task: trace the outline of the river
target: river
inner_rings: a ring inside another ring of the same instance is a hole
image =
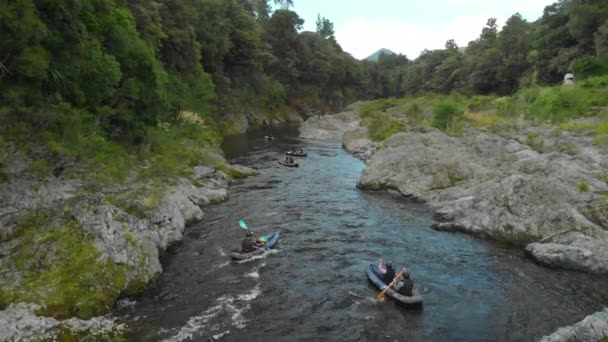
[[[413,202],[395,194],[362,192],[354,186],[365,164],[341,150],[339,142],[300,141],[294,128],[277,131],[257,132],[228,139],[224,146],[230,161],[259,169],[263,174],[236,183],[230,189],[230,199],[225,203],[205,208],[206,216],[202,222],[188,227],[183,242],[172,249],[163,260],[164,272],[151,289],[136,298],[120,301],[113,313],[133,328],[132,339],[136,341],[182,341],[186,340],[261,341],[533,341],[561,326],[571,324],[608,304],[607,278],[541,267],[527,259],[520,250],[457,233],[439,232],[431,229],[432,212],[423,204]],[[397,266],[408,263],[416,287],[424,297],[424,310],[406,310],[388,300],[381,305],[374,301],[378,291],[366,281],[365,269],[370,262],[377,262],[381,257],[393,261]],[[239,263],[230,262],[228,253],[239,246],[245,232],[236,223],[241,218],[258,234],[281,231],[279,250],[257,259]],[[283,151],[301,145],[309,154],[298,168],[285,168],[276,163]],[[273,142],[264,141],[263,134],[275,134]]]

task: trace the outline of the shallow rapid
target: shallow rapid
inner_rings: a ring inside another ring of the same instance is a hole
[[[571,324],[608,304],[608,288],[604,277],[539,267],[517,250],[461,234],[440,232],[431,229],[432,212],[424,205],[387,193],[366,193],[354,187],[365,164],[341,150],[339,142],[300,141],[294,129],[281,132],[269,130],[236,137],[226,142],[225,149],[231,161],[258,169],[263,174],[238,182],[230,188],[230,199],[222,204],[205,208],[206,216],[202,222],[189,227],[182,243],[174,247],[164,260],[164,271],[153,288],[137,298],[122,300],[113,313],[134,328],[132,339],[138,341],[164,340],[281,341],[312,340],[366,341],[531,341],[551,333],[558,327]],[[365,274],[366,266],[382,257],[400,265],[409,264],[415,285],[424,298],[424,310],[404,310],[388,300],[383,304],[375,303],[377,290],[368,284]],[[239,247],[245,232],[236,223],[242,218],[259,235],[279,230],[282,236],[278,250],[253,260],[235,263],[229,260],[229,252]],[[277,162],[285,151],[300,146],[308,153],[308,158],[300,159],[300,168],[281,167]],[[269,143],[263,137],[271,133],[277,138]]]

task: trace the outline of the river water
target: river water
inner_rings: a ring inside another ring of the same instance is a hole
[[[206,219],[188,228],[184,240],[164,258],[164,271],[153,288],[137,298],[120,301],[113,313],[133,328],[134,341],[320,341],[534,341],[561,326],[571,324],[608,304],[607,278],[540,267],[517,250],[457,233],[438,232],[431,229],[432,212],[422,204],[412,202],[395,194],[362,192],[354,186],[365,164],[341,150],[339,142],[300,141],[294,128],[233,137],[224,144],[231,161],[259,169],[263,174],[239,182],[230,188],[230,199],[222,204],[205,208]],[[365,270],[370,262],[377,262],[381,257],[393,261],[397,266],[408,263],[416,287],[424,297],[424,310],[409,310],[399,307],[389,300],[380,305],[374,301],[378,291],[366,281]],[[238,263],[230,262],[228,253],[239,246],[245,232],[236,223],[242,218],[258,235],[281,231],[280,246],[277,251],[254,260]],[[283,151],[301,145],[309,154],[298,168],[281,167],[277,162]],[[274,134],[277,140],[266,142],[263,134]]]

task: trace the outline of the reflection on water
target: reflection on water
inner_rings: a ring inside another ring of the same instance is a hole
[[[230,190],[230,201],[206,209],[206,220],[189,228],[183,243],[165,260],[164,269],[156,287],[138,299],[136,304],[117,309],[115,314],[132,323],[135,340],[167,340],[172,341],[218,339],[229,341],[267,340],[276,341],[317,340],[373,341],[382,340],[417,341],[529,341],[550,333],[560,326],[570,324],[601,308],[608,295],[604,278],[540,267],[525,258],[522,253],[461,234],[440,232],[430,229],[432,214],[426,207],[387,193],[364,193],[354,187],[364,164],[341,150],[339,143],[300,141],[293,127],[280,132],[271,130],[233,138],[225,143],[226,154],[235,162],[259,169],[263,174],[237,183]],[[367,283],[364,271],[369,262],[376,262],[380,257],[410,266],[416,286],[423,294],[425,302],[423,311],[405,311],[389,301],[379,305],[375,302],[376,290]],[[259,234],[280,230],[282,238],[278,252],[250,262],[230,263],[228,253],[239,246],[243,233],[236,223],[241,218]],[[301,145],[309,154],[296,169],[281,167],[277,162],[284,151]],[[275,135],[276,140],[266,143],[263,135]]]

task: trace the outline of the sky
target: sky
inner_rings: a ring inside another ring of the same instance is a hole
[[[337,40],[344,50],[350,53],[356,58],[363,59],[381,48],[387,48],[395,52],[404,54],[411,59],[416,58],[425,48],[430,50],[443,48],[447,40],[454,39],[459,47],[467,46],[469,41],[478,38],[489,17],[497,18],[500,27],[510,16],[518,12],[529,21],[534,21],[542,15],[544,7],[556,1],[554,0],[294,0],[294,9],[305,21],[304,30],[314,31],[317,13],[333,22]]]

